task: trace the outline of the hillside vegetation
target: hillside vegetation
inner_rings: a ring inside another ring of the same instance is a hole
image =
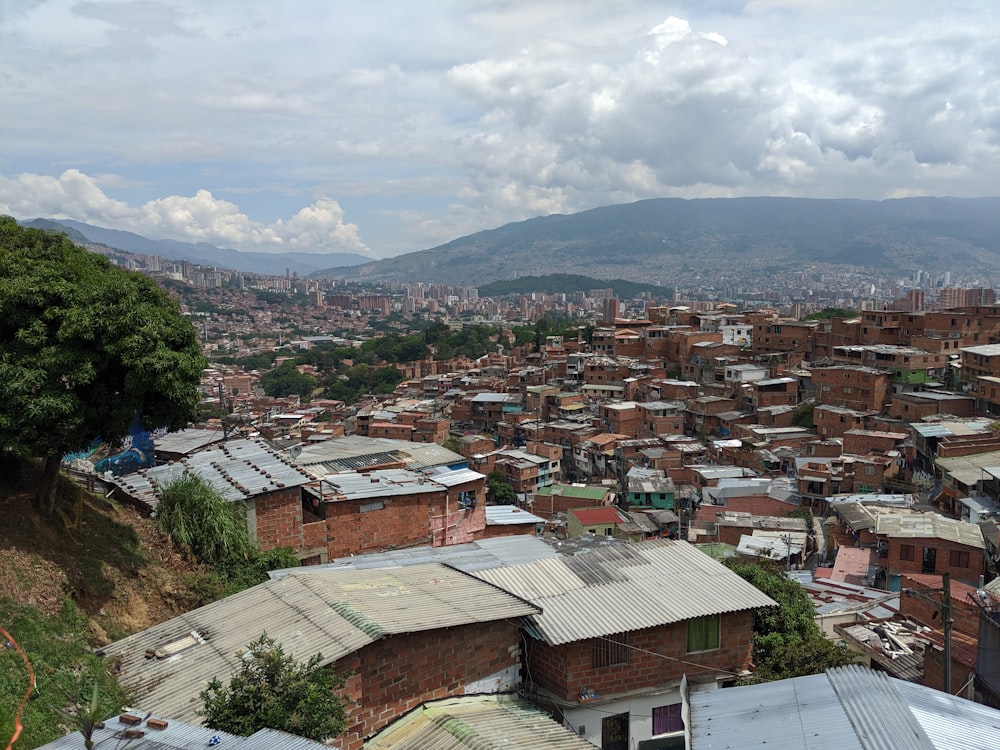
[[[72,511],[66,518],[45,519],[33,509],[32,497],[38,478],[37,466],[4,460],[0,469],[0,624],[26,653],[37,683],[21,719],[25,727],[16,747],[33,748],[74,729],[55,712],[59,708],[76,709],[78,701],[89,700],[93,678],[99,680],[102,706],[109,714],[127,701],[102,662],[91,650],[200,606],[216,596],[219,588],[211,571],[197,564],[155,527],[155,523],[134,511],[87,492],[63,478],[59,488],[61,507],[81,509],[79,520]],[[29,684],[28,670],[13,645],[0,650],[0,738],[4,743],[13,735],[15,714]]]

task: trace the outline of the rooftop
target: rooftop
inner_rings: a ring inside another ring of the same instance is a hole
[[[314,467],[320,472],[354,471],[370,467],[394,463],[403,463],[407,469],[417,470],[442,465],[451,466],[464,464],[466,460],[462,456],[434,443],[417,443],[401,440],[368,437],[357,435],[348,435],[305,447],[293,455],[292,460],[297,466]]]
[[[529,632],[553,646],[605,635],[654,627],[702,616],[774,606],[775,602],[727,568],[684,541],[658,540],[634,544],[597,546],[579,554],[499,569],[480,571],[477,575],[538,605],[543,611],[530,617]]]
[[[141,710],[134,710],[129,713],[117,715],[104,721],[94,732],[92,736],[94,747],[120,748],[130,750],[202,750],[217,744],[226,750],[328,750],[331,746],[280,731],[269,729],[262,729],[247,737],[235,735]],[[84,746],[81,733],[75,731],[40,747],[39,750],[78,750]],[[144,733],[136,739],[124,733],[128,731]],[[142,720],[137,724],[132,722],[133,717]],[[217,743],[213,743],[213,738],[218,738]]]
[[[946,518],[935,513],[905,515],[893,514],[881,514],[876,517],[876,535],[884,535],[890,538],[935,538],[984,550],[985,544],[982,532],[978,526],[954,519]]]
[[[766,747],[771,750],[894,750],[901,747],[910,750],[988,750],[994,747],[1000,711],[920,685],[891,678],[884,673],[853,665],[833,669],[821,674],[722,690],[695,692],[690,695],[691,729],[690,750]]]
[[[598,507],[594,508],[569,509],[568,513],[572,514],[582,525],[587,526],[598,524],[608,524],[617,525],[625,522],[625,519],[620,514],[617,508],[611,507]]]
[[[228,500],[235,501],[306,484],[314,478],[291,463],[261,440],[241,439],[229,441],[218,446],[185,456],[176,461],[107,480],[135,501],[155,510],[164,487],[189,472],[203,479]]]
[[[519,697],[507,695],[483,695],[461,697],[429,702],[395,722],[364,744],[367,750],[465,750],[472,747],[482,750],[593,750],[593,745]]]
[[[205,606],[111,644],[103,650],[110,658],[120,660],[119,681],[138,703],[184,721],[197,721],[197,696],[209,679],[230,674],[238,662],[237,654],[265,631],[291,656],[303,661],[320,652],[326,665],[386,636],[519,617],[538,612],[537,608],[512,595],[456,569],[435,562],[393,569],[297,570]]]
[[[451,545],[441,547],[423,546],[337,558],[325,564],[269,572],[270,578],[279,578],[294,573],[306,572],[310,573],[331,569],[372,569],[401,567],[439,562],[466,572],[525,563],[555,557],[558,553],[542,539],[527,535],[481,539],[474,542]]]

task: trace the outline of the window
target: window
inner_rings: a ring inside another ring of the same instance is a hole
[[[603,637],[594,638],[592,642],[592,667],[597,668],[628,664],[629,660],[628,637],[627,632]]]
[[[950,566],[956,567],[969,568],[969,552],[966,551],[950,550],[949,560]]]
[[[674,704],[653,708],[652,713],[652,732],[653,736],[667,733],[683,731],[684,727],[682,715],[682,703]]]
[[[710,615],[687,620],[687,653],[718,649],[720,644],[720,615]]]
[[[901,544],[899,551],[899,559],[902,561],[914,561],[914,545],[910,544]]]

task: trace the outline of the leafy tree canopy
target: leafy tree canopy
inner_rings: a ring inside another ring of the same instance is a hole
[[[798,582],[788,578],[780,566],[769,560],[744,560],[735,556],[724,561],[728,567],[778,603],[775,608],[756,610],[754,622],[754,662],[757,668],[757,679],[773,680],[821,673],[832,667],[853,663],[857,660],[857,653],[824,637],[815,621],[815,609],[805,590]]]
[[[111,443],[124,437],[137,413],[146,428],[182,429],[192,418],[199,400],[198,386],[205,363],[193,325],[181,316],[177,304],[147,277],[115,267],[105,258],[75,245],[65,236],[19,226],[11,217],[0,217],[0,370],[0,447],[22,455],[45,457],[45,474],[38,497],[49,514],[54,511],[56,482],[61,455],[85,448],[97,436]]]
[[[516,503],[517,496],[515,490],[500,472],[495,470],[490,472],[487,478],[487,490],[497,504],[502,504],[511,505]]]
[[[280,366],[262,375],[260,379],[260,386],[268,396],[279,398],[286,397],[293,394],[297,394],[305,400],[309,399],[317,385],[316,378],[311,374],[300,372],[292,361],[286,361]]]
[[[809,400],[798,405],[793,411],[792,420],[793,425],[811,429],[815,426],[814,421],[814,403]]]
[[[280,644],[265,634],[247,646],[247,652],[241,655],[241,668],[232,677],[227,687],[216,677],[200,695],[204,705],[203,715],[209,727],[246,737],[263,728],[276,729],[318,741],[338,736],[345,727],[345,700],[338,693],[346,679],[321,666],[324,658],[317,653],[304,664],[285,654]]]

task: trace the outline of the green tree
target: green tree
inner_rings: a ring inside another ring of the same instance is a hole
[[[811,401],[807,401],[798,405],[794,410],[792,416],[792,421],[793,425],[811,429],[815,426],[814,421],[814,403]]]
[[[198,386],[205,363],[193,326],[180,315],[178,304],[147,277],[115,267],[105,258],[75,245],[63,235],[19,227],[11,217],[0,218],[0,449],[44,459],[43,477],[38,490],[39,507],[49,515],[55,511],[57,480],[62,455],[86,448],[97,437],[113,444],[125,436],[137,414],[146,428],[180,429],[192,421],[199,399]]]
[[[724,561],[728,567],[778,603],[777,607],[757,610],[755,614],[753,647],[757,679],[772,680],[822,673],[830,668],[856,662],[858,657],[855,652],[824,637],[815,621],[815,609],[806,591],[798,582],[788,578],[779,564],[765,559],[747,561],[734,556]]]
[[[487,477],[487,490],[497,504],[502,504],[511,505],[516,503],[516,493],[514,489],[500,471],[492,470]]]
[[[276,729],[318,741],[338,736],[345,727],[345,700],[337,693],[344,687],[345,677],[324,668],[322,654],[316,654],[303,664],[283,652],[281,645],[265,634],[248,645],[246,653],[239,654],[241,667],[232,677],[227,687],[215,677],[200,695],[204,705],[203,715],[209,727],[246,737],[263,728]]]
[[[260,386],[268,396],[282,398],[296,393],[302,398],[308,400],[317,385],[316,378],[311,374],[300,372],[296,367],[293,361],[286,361],[276,368],[262,375],[260,379]]]

